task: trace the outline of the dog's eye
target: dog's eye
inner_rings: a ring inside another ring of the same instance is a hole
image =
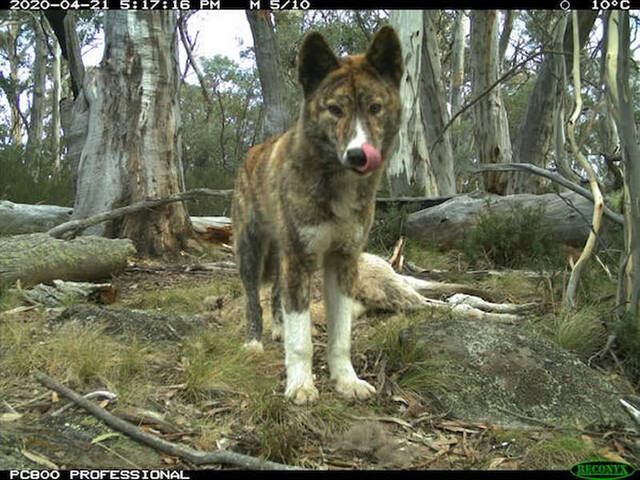
[[[343,116],[343,112],[341,108],[339,106],[335,105],[329,105],[327,108],[329,112],[333,115],[337,117],[341,117]]]
[[[372,115],[374,115],[380,112],[382,108],[381,104],[377,103],[374,103],[370,105],[369,110]]]

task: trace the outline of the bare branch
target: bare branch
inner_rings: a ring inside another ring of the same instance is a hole
[[[186,22],[188,17],[180,17],[178,24],[179,33],[189,61],[199,81],[203,98],[206,104],[206,119],[208,122],[212,109],[213,105],[209,96],[205,78],[193,54],[192,50],[193,44],[190,40],[186,28]]]
[[[214,190],[203,188],[199,188],[158,199],[149,199],[109,211],[100,213],[84,219],[72,220],[59,225],[49,230],[47,233],[54,238],[68,238],[96,224],[115,219],[167,204],[174,202],[192,199],[200,195],[205,195],[222,197],[226,197],[231,194],[231,190]]]
[[[75,392],[54,380],[42,372],[36,372],[35,376],[40,383],[64,396],[86,410],[112,428],[125,434],[135,440],[150,446],[169,455],[180,457],[195,465],[225,464],[248,469],[273,470],[293,470],[298,468],[292,466],[264,460],[246,455],[224,450],[219,450],[212,452],[202,452],[183,445],[170,442],[147,433],[134,425],[113,415],[104,409],[92,403]]]
[[[501,76],[475,98],[462,107],[455,113],[444,127],[429,150],[430,154],[433,152],[435,145],[441,141],[445,133],[451,126],[459,116],[478,102],[488,94],[501,83],[511,76],[515,74],[517,70],[530,61],[545,52],[541,51],[533,53],[510,69]]]

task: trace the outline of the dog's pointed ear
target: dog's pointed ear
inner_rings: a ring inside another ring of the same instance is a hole
[[[339,67],[339,61],[322,35],[316,32],[311,32],[304,37],[300,51],[298,61],[298,75],[300,83],[302,86],[305,99],[309,96],[329,73]]]
[[[402,48],[398,37],[394,29],[389,26],[383,26],[377,33],[369,46],[365,56],[366,61],[384,78],[388,79],[397,87],[399,87],[403,72]]]

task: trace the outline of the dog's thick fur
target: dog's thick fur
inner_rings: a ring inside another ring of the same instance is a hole
[[[266,281],[272,281],[272,335],[275,340],[284,336],[287,382],[285,395],[298,404],[313,402],[319,395],[313,383],[310,307],[310,283],[312,272],[324,268],[324,287],[328,332],[328,363],[337,391],[347,398],[366,399],[376,390],[356,375],[350,357],[352,308],[358,261],[374,217],[375,193],[382,175],[384,160],[396,136],[401,114],[399,86],[402,75],[402,55],[398,38],[392,27],[383,27],[377,34],[365,54],[337,58],[319,33],[310,33],[304,38],[299,55],[299,80],[303,88],[304,98],[297,124],[288,132],[251,148],[237,176],[232,205],[235,250],[240,274],[246,293],[247,346],[261,350],[262,312],[259,300],[259,286]]]

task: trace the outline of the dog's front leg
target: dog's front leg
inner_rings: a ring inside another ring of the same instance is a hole
[[[357,257],[348,257],[340,256],[328,260],[325,265],[324,286],[325,309],[327,316],[328,342],[328,362],[332,380],[336,382],[335,388],[342,396],[352,399],[366,399],[375,393],[375,388],[365,381],[358,378],[352,365],[350,356],[351,344],[351,326],[354,302],[353,295],[357,274]]]
[[[283,289],[282,296],[286,377],[287,375],[285,396],[290,399],[296,404],[300,405],[314,402],[319,396],[318,391],[314,385],[312,374],[312,359],[313,353],[310,310],[310,296],[311,272],[305,267],[304,263],[293,257],[283,255],[281,266],[281,285]]]

